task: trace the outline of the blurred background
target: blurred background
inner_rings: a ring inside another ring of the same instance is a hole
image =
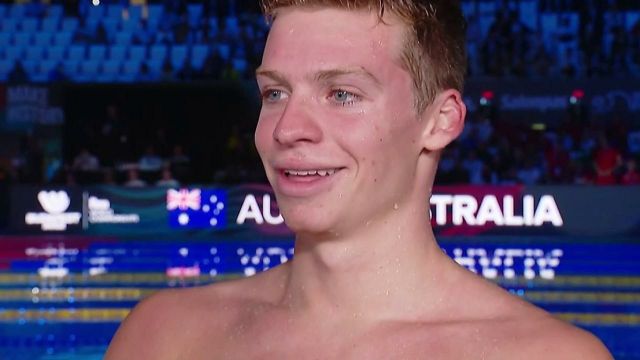
[[[259,63],[268,28],[255,1],[214,0],[197,2],[128,0],[22,1],[0,1],[0,359],[100,359],[120,322],[139,300],[162,288],[200,285],[255,274],[292,258],[292,234],[283,223],[252,142],[260,104],[253,73]],[[443,155],[431,203],[432,221],[442,248],[463,266],[600,337],[618,359],[640,359],[640,59],[640,2],[632,0],[462,0],[468,23],[469,68],[465,100],[469,110],[465,132]]]

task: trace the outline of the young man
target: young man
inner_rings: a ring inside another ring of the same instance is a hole
[[[254,138],[287,225],[296,233],[294,260],[251,278],[192,289],[163,291],[141,302],[124,322],[109,350],[106,359],[420,359],[611,359],[598,339],[553,317],[457,265],[439,249],[429,224],[428,203],[440,153],[462,131],[466,110],[460,96],[465,68],[464,21],[453,1],[372,0],[264,0],[265,11],[274,21],[257,76],[264,102]]]

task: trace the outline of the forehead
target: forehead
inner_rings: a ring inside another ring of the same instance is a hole
[[[400,58],[406,26],[394,16],[386,15],[383,23],[375,12],[363,10],[346,10],[335,8],[289,7],[279,9],[268,38],[264,53],[262,67],[288,73],[292,75],[304,75],[312,71],[336,68],[362,68],[383,75],[393,67],[400,68]]]

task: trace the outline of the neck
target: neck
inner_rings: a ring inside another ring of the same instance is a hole
[[[356,320],[368,321],[413,319],[431,313],[436,314],[442,305],[443,293],[452,280],[443,278],[443,267],[451,266],[451,262],[438,246],[429,225],[426,208],[405,206],[399,208],[381,220],[371,221],[358,232],[325,240],[300,236],[296,239],[295,256],[289,267],[289,273],[283,300],[292,310],[336,318],[352,317]]]

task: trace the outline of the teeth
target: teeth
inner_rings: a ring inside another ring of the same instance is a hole
[[[290,176],[313,176],[318,175],[323,177],[330,176],[336,173],[337,169],[325,169],[321,170],[285,170],[285,175]]]

